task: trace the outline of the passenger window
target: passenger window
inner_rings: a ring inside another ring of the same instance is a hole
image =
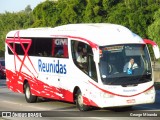
[[[32,43],[29,49],[28,54],[29,56],[33,56],[50,57],[67,58],[68,58],[68,40],[65,38],[53,38],[55,39],[51,38],[30,38],[28,39],[32,39]],[[13,44],[15,44],[14,47],[15,45],[15,50],[18,55],[24,55],[24,50],[22,48],[21,44],[20,44],[11,43],[10,46],[13,47]],[[13,54],[11,50],[8,47],[8,50],[9,54]],[[24,44],[22,45],[26,48],[27,48],[27,44],[22,43]]]
[[[97,75],[96,67],[95,63],[93,59],[93,55],[89,55],[88,60],[88,65],[89,63],[88,67],[88,71],[89,75],[94,81],[98,82]]]
[[[56,38],[58,39],[53,39],[52,42],[52,52],[51,50],[52,56],[60,58],[68,58],[68,40],[65,38]]]
[[[87,44],[86,43],[74,40],[72,40],[71,43],[72,58],[76,66],[90,77],[95,81],[97,82],[97,76],[96,67],[95,63],[93,59],[93,55],[92,48]]]

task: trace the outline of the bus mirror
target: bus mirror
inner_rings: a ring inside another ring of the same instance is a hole
[[[156,59],[159,59],[160,57],[160,51],[158,45],[154,45],[153,48],[154,54]]]
[[[94,60],[96,63],[99,63],[99,50],[98,50],[94,48],[91,50],[93,50]]]
[[[153,41],[148,39],[144,39],[144,41],[147,45],[148,44],[152,45],[153,51],[156,59],[160,58],[160,51],[158,45]]]

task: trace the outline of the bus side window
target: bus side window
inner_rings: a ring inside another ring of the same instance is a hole
[[[97,72],[95,63],[93,59],[93,54],[89,54],[91,55],[88,55],[88,73],[89,77],[90,77],[96,82],[98,82],[97,76]]]
[[[32,39],[32,43],[29,49],[28,54],[30,56],[36,56],[45,57],[49,57],[51,53],[50,54],[51,48],[51,38],[29,38]]]
[[[78,46],[78,41],[73,41],[73,39],[71,42],[71,46],[72,58],[75,64],[77,64],[76,61],[76,60],[78,56],[77,50]]]
[[[98,82],[97,75],[96,67],[95,63],[93,59],[93,54],[92,49],[88,44],[74,40],[72,40],[71,43],[71,47],[72,57],[73,61],[77,67],[90,77],[95,81]],[[87,56],[86,57],[86,60],[84,64],[83,62],[80,66],[79,59],[80,58],[78,57],[83,57],[83,59],[85,59],[85,56],[84,58],[83,55]],[[82,56],[81,56],[81,52],[83,51],[84,52]],[[85,51],[84,49],[85,47]]]
[[[59,58],[68,58],[68,40],[65,38],[54,38],[52,41],[52,45],[51,56]]]
[[[55,57],[64,57],[64,52],[62,47],[56,47],[55,50],[56,48],[55,53]]]
[[[87,53],[85,45],[85,43],[77,41],[71,41],[71,43],[72,49],[71,47],[73,62],[74,60],[75,65],[81,69],[82,70],[86,72],[87,64]]]

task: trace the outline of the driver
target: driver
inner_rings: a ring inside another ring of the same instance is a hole
[[[123,72],[127,72],[127,70],[132,70],[139,67],[138,66],[136,63],[135,63],[133,58],[130,58],[129,62],[126,63],[123,69]]]

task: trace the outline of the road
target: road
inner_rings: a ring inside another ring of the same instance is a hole
[[[128,110],[120,109],[116,111],[112,109],[94,109],[93,111],[85,112],[79,112],[75,105],[75,104],[51,100],[47,100],[39,99],[37,103],[27,103],[23,94],[17,93],[15,93],[7,89],[5,82],[5,79],[0,79],[0,114],[5,111],[14,113],[14,112],[18,111],[21,117],[16,118],[16,114],[14,114],[14,118],[6,117],[0,118],[0,120],[17,120],[22,119],[23,115],[25,116],[27,114],[36,114],[39,118],[31,118],[28,120],[36,119],[41,120],[45,119],[49,120],[53,118],[54,116],[54,119],[76,119],[78,120],[83,118],[84,120],[93,119],[103,120],[107,117],[109,119],[115,120],[119,119],[119,117],[123,119],[130,119],[128,120],[135,119],[134,115],[139,115],[139,117],[135,117],[140,118],[142,114],[147,114],[145,113],[152,114],[158,114],[159,117],[155,117],[152,119],[158,119],[160,116],[160,90],[156,90],[156,99],[155,103],[146,105],[138,105],[133,107],[132,110]],[[141,119],[146,119],[146,117],[144,117]],[[149,120],[150,118],[151,117],[147,117]],[[42,118],[39,117],[43,116],[42,117]]]

